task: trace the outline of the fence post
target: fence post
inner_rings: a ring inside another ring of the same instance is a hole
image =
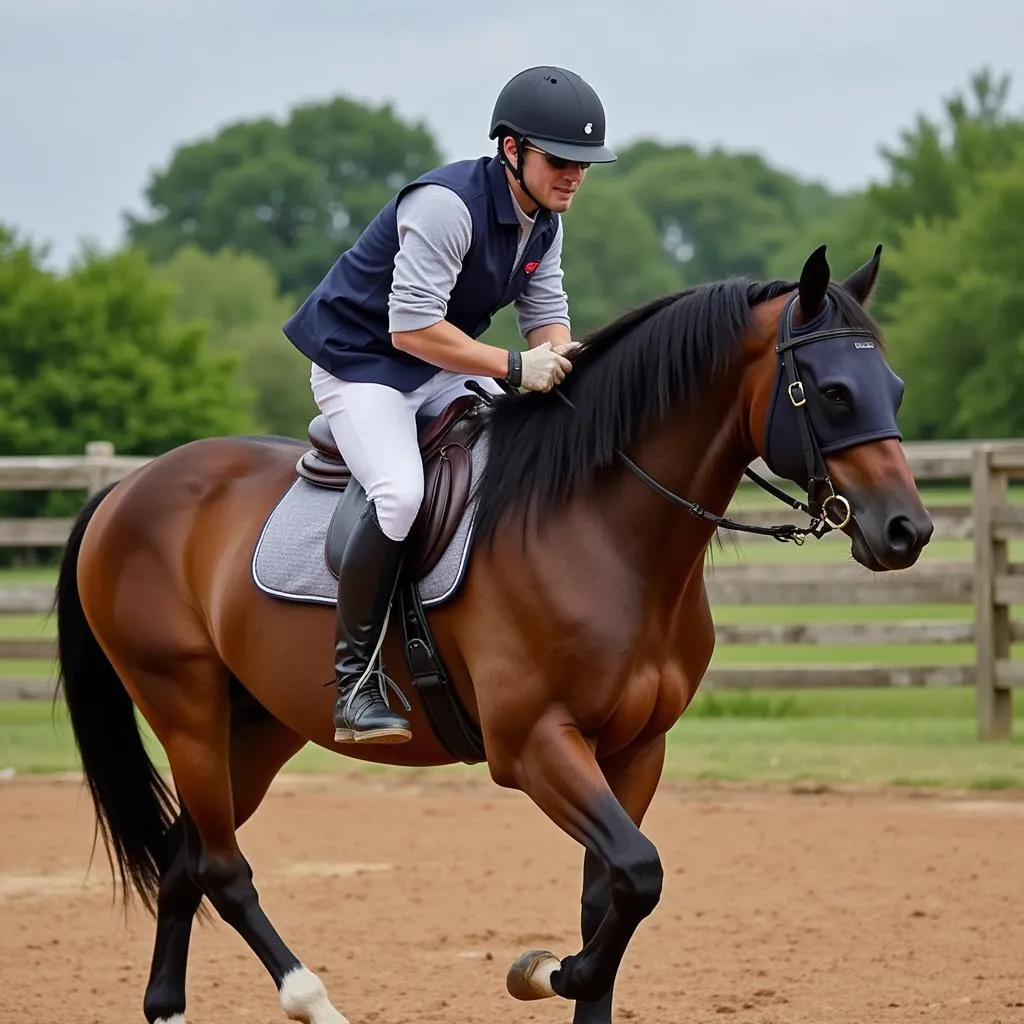
[[[1007,474],[992,469],[990,448],[981,445],[974,453],[972,479],[974,530],[975,584],[976,705],[978,736],[984,739],[1007,739],[1012,733],[1012,692],[999,685],[996,667],[1011,656],[1010,607],[996,603],[995,583],[998,577],[1007,573],[1009,561],[1007,540],[996,536],[993,521],[996,510],[1007,502]]]
[[[85,447],[85,457],[88,480],[87,490],[90,497],[106,486],[110,461],[114,457],[115,449],[113,443],[106,441],[93,441],[87,443]]]

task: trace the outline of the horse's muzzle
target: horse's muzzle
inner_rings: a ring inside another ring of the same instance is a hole
[[[907,568],[915,564],[933,534],[934,526],[930,516],[918,501],[911,501],[905,508],[878,508],[869,506],[865,511],[858,513],[854,502],[855,514],[850,531],[853,557],[864,566],[874,571],[893,571]]]

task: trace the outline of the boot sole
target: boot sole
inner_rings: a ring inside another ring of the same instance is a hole
[[[411,730],[396,728],[355,732],[347,729],[336,729],[335,736],[335,743],[361,743],[394,744],[402,743],[411,740],[412,736]]]

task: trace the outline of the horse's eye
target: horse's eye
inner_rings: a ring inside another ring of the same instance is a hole
[[[838,404],[851,404],[851,395],[846,387],[839,385],[832,385],[823,390],[823,396],[829,401]]]

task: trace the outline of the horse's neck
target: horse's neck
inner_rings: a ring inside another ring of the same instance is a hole
[[[659,483],[681,497],[719,515],[724,514],[752,458],[743,424],[743,412],[738,406],[736,380],[723,381],[707,390],[703,401],[686,412],[671,414],[631,447],[630,454],[634,461]],[[619,466],[609,513],[616,534],[627,548],[627,556],[639,574],[655,586],[664,585],[667,595],[673,595],[699,565],[714,531],[713,524],[701,520],[636,478],[626,466]]]

